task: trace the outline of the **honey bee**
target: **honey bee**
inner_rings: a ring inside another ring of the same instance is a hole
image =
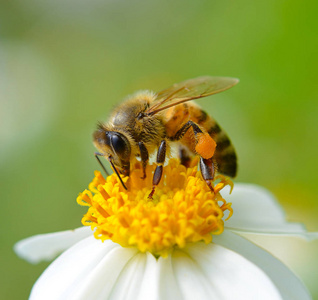
[[[157,165],[153,177],[153,184],[149,199],[153,196],[155,189],[162,177],[165,160],[170,151],[170,142],[178,143],[181,163],[188,167],[192,155],[200,155],[200,168],[202,176],[213,193],[213,187],[211,183],[215,176],[216,171],[222,174],[235,178],[237,170],[237,158],[234,148],[226,134],[211,116],[210,116],[195,103],[187,101],[201,98],[227,90],[238,83],[238,79],[227,77],[217,77],[203,76],[178,83],[157,93],[150,91],[141,91],[129,97],[113,111],[108,122],[98,124],[98,128],[93,135],[94,144],[99,151],[94,155],[106,173],[108,173],[98,156],[104,156],[110,163],[120,180],[124,188],[127,189],[120,175],[129,176],[132,161],[139,157],[143,171],[143,179],[146,178],[146,168],[150,155],[157,151],[156,160]]]

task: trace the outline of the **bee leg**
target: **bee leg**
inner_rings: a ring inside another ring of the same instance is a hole
[[[99,158],[99,156],[105,156],[101,153],[95,152],[95,154],[94,154],[98,162],[108,177],[110,175],[105,167]]]
[[[211,182],[214,178],[215,174],[215,164],[212,158],[206,159],[200,157],[200,168],[203,179],[205,180],[212,193],[214,193],[214,189]]]
[[[210,135],[206,132],[202,131],[202,130],[199,125],[194,122],[190,120],[182,126],[177,132],[174,137],[171,138],[172,142],[173,141],[181,140],[191,126],[192,128],[194,133],[196,146],[195,144],[195,152],[205,159],[209,159],[209,158],[213,157],[216,147],[216,143]]]
[[[192,127],[195,134],[202,133],[202,131],[198,125],[194,122],[190,120],[191,121],[189,121],[183,125],[181,129],[179,129],[175,135],[171,140],[176,141],[182,139],[183,137],[190,127]]]
[[[156,186],[158,185],[161,179],[163,171],[163,165],[165,160],[166,152],[166,141],[164,140],[162,141],[161,142],[157,153],[157,157],[156,160],[157,166],[154,173],[153,178],[153,187],[151,192],[148,197],[150,199],[152,199],[152,197],[155,191]]]
[[[143,170],[143,177],[141,177],[141,179],[145,179],[146,177],[146,167],[148,163],[149,157],[148,151],[143,142],[139,142],[138,144],[140,151],[141,159]]]

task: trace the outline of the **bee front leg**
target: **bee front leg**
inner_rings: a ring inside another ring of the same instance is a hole
[[[161,141],[157,154],[157,158],[156,160],[157,166],[154,173],[153,178],[153,187],[151,192],[148,197],[150,199],[152,199],[152,197],[155,191],[156,186],[158,185],[161,179],[163,171],[163,165],[165,160],[166,152],[166,141],[164,140],[162,141]]]
[[[141,177],[141,179],[145,179],[146,177],[146,167],[148,163],[149,159],[149,156],[148,151],[143,142],[139,142],[138,144],[140,151],[141,159],[143,170],[143,177]]]
[[[212,158],[206,159],[200,157],[200,168],[203,179],[204,179],[211,191],[212,192],[214,193],[214,189],[211,182],[214,178],[215,174],[215,164]]]

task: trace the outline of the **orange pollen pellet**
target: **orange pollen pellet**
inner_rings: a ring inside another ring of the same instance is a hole
[[[216,143],[208,133],[198,133],[196,136],[197,140],[197,144],[195,148],[196,152],[205,159],[207,159],[211,158],[214,154],[216,146]]]

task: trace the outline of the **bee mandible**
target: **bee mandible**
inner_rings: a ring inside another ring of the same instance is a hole
[[[212,95],[227,90],[238,83],[238,79],[227,77],[217,77],[203,76],[181,82],[157,93],[148,90],[139,92],[129,97],[114,109],[107,123],[99,123],[98,128],[93,135],[94,144],[98,150],[95,154],[98,161],[106,173],[108,173],[98,156],[104,156],[110,163],[120,180],[123,187],[127,189],[120,175],[129,176],[132,163],[139,156],[143,171],[143,179],[146,178],[146,168],[150,156],[157,151],[156,160],[157,165],[153,175],[152,190],[149,195],[151,199],[162,177],[165,160],[170,151],[171,142],[178,143],[181,163],[188,167],[192,155],[200,155],[200,168],[202,176],[213,193],[213,187],[211,183],[215,176],[216,172],[232,177],[236,177],[237,167],[237,156],[229,138],[213,118],[198,106],[193,100]]]

